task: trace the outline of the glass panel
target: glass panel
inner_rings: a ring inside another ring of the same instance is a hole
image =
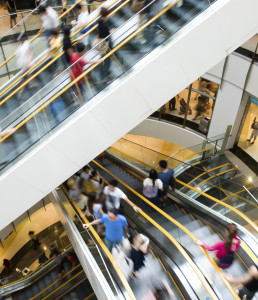
[[[184,124],[185,114],[186,114],[185,126],[197,131],[204,133],[206,135],[208,132],[209,123],[212,116],[213,109],[215,104],[215,99],[217,94],[218,88],[218,84],[207,80],[203,78],[199,78],[189,87],[185,89],[181,92],[171,99],[156,112],[151,116],[155,117],[159,117],[161,119],[182,125]],[[188,110],[186,115],[188,97],[190,97]]]
[[[42,105],[40,111],[38,110],[27,118],[26,124],[21,123],[16,128],[16,132],[10,136],[19,144],[8,152],[8,159],[5,157],[5,164],[9,163],[16,157],[24,153],[24,151],[57,126],[61,122],[105,88],[113,81],[122,75],[153,49],[157,47],[172,36],[176,30],[177,32],[182,25],[191,21],[191,20],[202,11],[186,5],[188,11],[192,15],[186,14],[182,18],[178,16],[178,8],[171,8],[167,7],[165,12],[155,20],[155,16],[149,21],[148,11],[156,12],[158,8],[152,3],[148,8],[144,8],[143,12],[146,12],[143,23],[149,22],[147,27],[142,31],[143,35],[143,39],[138,37],[139,33],[135,36],[130,34],[136,31],[139,25],[139,16],[135,15],[129,20],[116,30],[112,34],[112,50],[109,48],[111,45],[103,41],[82,57],[85,59],[100,63],[95,66],[86,65],[86,69],[91,68],[85,76],[82,75],[78,83],[70,87],[68,85],[73,66],[70,67],[54,79],[40,91],[22,105],[20,110],[15,110],[9,123],[22,114],[24,119],[27,115],[27,109],[36,103],[36,105]],[[104,62],[96,59],[102,57],[98,54],[102,53],[104,47],[106,53]],[[1,143],[1,152],[6,149],[9,139],[3,144],[4,137]],[[54,92],[55,95],[50,102],[45,102],[50,98],[53,87],[57,87]],[[163,18],[167,20],[166,29],[161,30]],[[24,128],[29,137],[18,138],[23,131]],[[207,8],[210,4],[206,1],[203,1],[203,9]],[[171,21],[171,15],[177,17],[177,22]],[[139,46],[142,50],[135,53],[134,48]],[[58,91],[62,90],[65,85],[65,91],[58,96]],[[26,130],[26,127],[33,127],[33,131]],[[28,113],[35,110],[37,106],[32,108]],[[118,49],[114,48],[117,45],[121,45]],[[8,122],[4,123],[2,128],[4,128]],[[126,25],[126,31],[123,29]],[[119,44],[124,41],[123,45]],[[175,24],[177,25],[175,31]]]
[[[258,104],[257,106],[258,101],[256,98],[252,97],[254,100],[254,102],[248,101],[249,108],[248,109],[246,116],[244,116],[241,126],[241,131],[240,136],[238,142],[238,146],[243,150],[249,154],[255,161],[258,161],[258,144],[256,140],[257,128],[255,131],[252,127],[254,123],[255,125],[258,129]],[[249,97],[250,101],[251,97]]]
[[[194,151],[190,154],[185,156],[187,160],[183,161],[176,158],[176,154],[170,157],[125,139],[121,139],[108,149],[108,152],[113,154],[128,162],[132,165],[148,173],[152,167],[158,169],[158,162],[163,159],[168,162],[168,167],[174,169],[176,178],[182,183],[177,182],[177,189],[188,196],[217,211],[241,225],[245,227],[256,236],[257,234],[254,228],[241,216],[240,216],[230,208],[216,202],[217,199],[235,208],[255,223],[257,220],[258,213],[257,192],[248,180],[241,176],[232,181],[238,170],[230,163],[226,163],[216,166],[209,170],[205,170],[197,165],[191,165],[193,158],[197,161],[201,161],[203,157],[195,154]],[[196,190],[186,187],[183,182],[195,188]],[[244,189],[246,188],[251,191],[251,195]],[[196,145],[195,149],[199,149]],[[214,199],[210,198],[209,196],[213,197]],[[219,135],[217,138],[221,138]]]

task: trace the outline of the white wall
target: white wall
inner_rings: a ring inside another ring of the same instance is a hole
[[[3,208],[0,212],[0,229],[5,227],[14,219],[20,215],[93,158],[145,119],[169,99],[178,93],[196,79],[221,61],[229,53],[255,34],[258,29],[258,20],[257,16],[258,6],[258,0],[246,0],[244,6],[242,0],[218,0],[213,6],[197,17],[173,37],[172,41],[154,51],[135,66],[134,71],[126,76],[119,79],[107,89],[86,104],[54,133],[15,165],[4,173],[0,178],[1,204]]]
[[[233,125],[232,135],[227,146],[230,149],[234,144],[244,111],[246,103],[246,99],[243,98],[243,90],[247,74],[251,60],[236,53],[229,55],[221,87],[218,93],[209,130],[208,137],[212,137],[224,133],[228,125]],[[257,82],[258,76],[258,64],[254,64],[252,67],[246,90],[250,94],[258,96],[258,86]],[[223,61],[206,73],[204,77],[214,81],[215,82],[220,84],[224,62],[224,59]]]
[[[171,124],[172,123],[163,122],[151,119],[146,119],[132,130],[128,133],[134,134],[153,137],[167,141],[186,148],[196,145],[202,144],[204,138],[190,130]]]

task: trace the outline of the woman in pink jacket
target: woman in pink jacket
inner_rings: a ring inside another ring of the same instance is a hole
[[[238,251],[241,242],[238,236],[237,237],[237,232],[238,230],[236,225],[232,223],[227,225],[225,230],[226,234],[226,236],[225,241],[221,240],[212,246],[205,245],[203,242],[197,240],[196,243],[204,248],[209,251],[216,251],[215,254],[215,259],[214,259],[220,268],[225,269],[231,266],[234,260],[234,252]]]

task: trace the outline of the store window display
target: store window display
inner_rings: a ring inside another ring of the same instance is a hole
[[[189,127],[204,134],[207,134],[215,103],[219,85],[204,78],[200,78],[197,80],[187,88],[171,99],[164,105],[159,109],[160,110],[152,115],[155,117],[159,117],[159,119],[164,119],[179,124],[184,126],[182,127]]]
[[[238,141],[238,146],[245,151],[252,157],[256,160],[258,160],[258,138],[257,140],[258,132],[258,99],[253,97],[249,97],[249,100],[247,104],[246,111],[243,117],[242,123],[240,129],[240,133]]]

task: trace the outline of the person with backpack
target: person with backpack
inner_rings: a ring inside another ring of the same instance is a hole
[[[167,166],[167,161],[163,160],[162,159],[159,163],[159,168],[160,166],[161,171],[158,175],[158,178],[162,181],[163,185],[163,191],[160,192],[160,196],[161,206],[165,206],[165,205],[167,198],[167,192],[170,185],[173,190],[175,189],[175,185],[174,170],[172,169],[168,169]]]
[[[149,177],[144,180],[143,183],[143,195],[150,201],[155,205],[159,206],[159,195],[158,197],[159,190],[162,191],[163,191],[163,185],[162,181],[158,178],[158,174],[155,169],[151,169],[149,175]]]
[[[232,264],[234,260],[235,256],[234,253],[239,249],[241,241],[237,235],[238,230],[236,225],[233,223],[227,225],[225,230],[226,236],[225,241],[221,240],[214,245],[212,246],[206,245],[202,242],[198,240],[197,239],[196,243],[204,248],[209,251],[216,251],[215,254],[215,261],[220,268],[223,269],[229,268]]]

